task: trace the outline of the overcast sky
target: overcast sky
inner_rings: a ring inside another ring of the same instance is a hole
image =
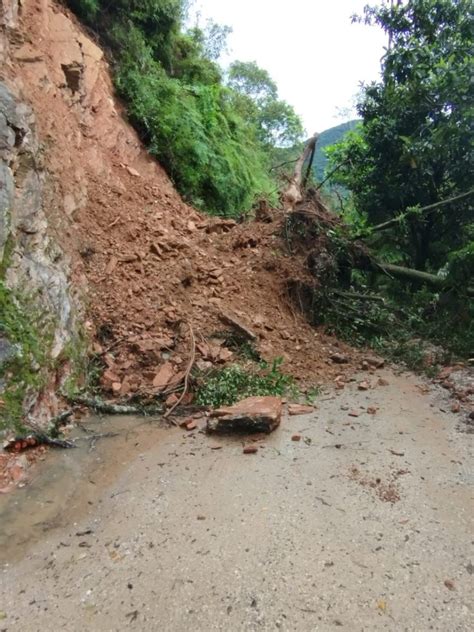
[[[225,66],[232,60],[253,61],[268,71],[278,85],[280,97],[291,103],[302,118],[308,133],[320,132],[354,116],[354,111],[346,112],[352,105],[361,81],[377,79],[386,38],[380,29],[352,23],[350,18],[353,13],[361,14],[365,4],[378,4],[369,0],[195,0],[194,11],[200,11],[203,25],[208,17],[220,24],[230,25],[234,29],[229,38],[230,54],[219,61]]]

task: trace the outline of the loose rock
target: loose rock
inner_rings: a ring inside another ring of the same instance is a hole
[[[288,412],[290,416],[302,415],[311,413],[315,409],[311,406],[307,405],[294,404],[290,404],[288,407]]]
[[[222,407],[211,412],[211,416],[207,422],[207,431],[210,433],[220,433],[224,434],[233,433],[268,433],[272,431],[280,424],[282,408],[282,403],[280,397],[267,396],[263,397],[251,397],[243,400],[232,406],[226,407]]]
[[[246,445],[248,446],[244,446],[243,451],[244,454],[253,454],[258,452],[258,447],[255,445]]]

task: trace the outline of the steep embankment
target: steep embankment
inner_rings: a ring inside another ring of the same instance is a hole
[[[241,225],[201,215],[184,203],[159,165],[146,153],[115,98],[105,55],[63,7],[50,0],[26,0],[19,5],[13,0],[4,1],[4,21],[1,50],[3,58],[2,80],[20,108],[31,107],[35,130],[34,182],[28,198],[37,200],[34,212],[25,213],[26,203],[21,197],[22,177],[11,154],[8,158],[16,189],[15,212],[26,217],[29,228],[12,221],[7,235],[11,245],[8,261],[3,261],[7,286],[47,296],[54,287],[50,306],[42,297],[34,303],[54,315],[56,344],[49,351],[58,359],[53,370],[57,384],[67,372],[71,358],[85,355],[85,348],[66,344],[83,332],[96,340],[94,348],[108,367],[102,385],[116,395],[158,392],[157,372],[178,383],[189,358],[189,325],[193,328],[198,344],[198,364],[204,367],[230,360],[233,354],[212,336],[226,328],[222,314],[231,311],[256,333],[258,350],[263,358],[284,357],[285,371],[315,384],[342,372],[328,359],[340,343],[309,326],[291,306],[286,294],[288,278],[306,275],[291,259],[280,236],[279,218],[268,216],[267,221]],[[45,274],[29,274],[31,260],[40,256],[49,257],[41,269]],[[24,158],[26,133],[16,143],[17,153]],[[29,230],[39,222],[42,230]],[[33,239],[34,246],[22,246]]]

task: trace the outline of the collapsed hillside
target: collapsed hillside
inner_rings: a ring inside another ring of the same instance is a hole
[[[111,394],[125,398],[134,393],[152,395],[163,389],[163,382],[179,383],[189,359],[189,326],[194,332],[198,346],[198,366],[205,368],[232,360],[233,354],[216,335],[228,329],[229,312],[252,330],[260,357],[267,360],[283,357],[284,371],[313,385],[341,374],[341,368],[329,359],[342,346],[340,342],[309,325],[287,294],[292,280],[303,280],[308,273],[301,261],[289,256],[278,212],[267,212],[261,221],[244,224],[204,216],[184,203],[161,168],[145,151],[114,96],[105,55],[83,31],[71,14],[52,0],[29,0],[19,3],[9,0],[4,27],[2,79],[18,99],[30,104],[35,116],[35,131],[40,142],[35,158],[44,192],[41,205],[47,228],[43,234],[60,248],[58,258],[65,262],[68,295],[75,296],[75,329],[55,351],[56,363],[46,369],[55,376],[42,389],[58,388],[88,351],[79,339],[95,340],[92,351],[101,357],[105,371],[101,384]],[[29,291],[27,278],[19,288],[10,270],[30,255],[18,249],[20,229],[10,232],[12,258],[6,265],[5,283],[13,289]],[[40,398],[44,406],[29,407],[30,416],[46,418],[55,412],[58,401]]]

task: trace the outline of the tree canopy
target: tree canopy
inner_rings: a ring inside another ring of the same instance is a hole
[[[236,61],[229,67],[227,84],[233,91],[233,103],[236,110],[247,120],[252,121],[256,128],[258,140],[268,149],[274,148],[291,147],[300,143],[303,138],[303,128],[301,120],[295,112],[293,107],[284,101],[279,99],[277,86],[266,70],[261,68],[254,62],[246,62]]]
[[[337,174],[338,181],[352,190],[357,212],[366,216],[370,225],[390,219],[408,208],[414,209],[390,236],[404,260],[420,269],[443,267],[453,251],[465,248],[473,239],[473,198],[467,198],[455,204],[441,207],[428,214],[416,214],[416,206],[424,207],[466,191],[472,186],[474,126],[474,85],[472,81],[473,21],[470,0],[407,0],[407,2],[366,8],[364,20],[382,27],[389,36],[390,44],[382,60],[382,79],[364,87],[358,109],[363,124],[331,151],[332,166],[343,163]]]

